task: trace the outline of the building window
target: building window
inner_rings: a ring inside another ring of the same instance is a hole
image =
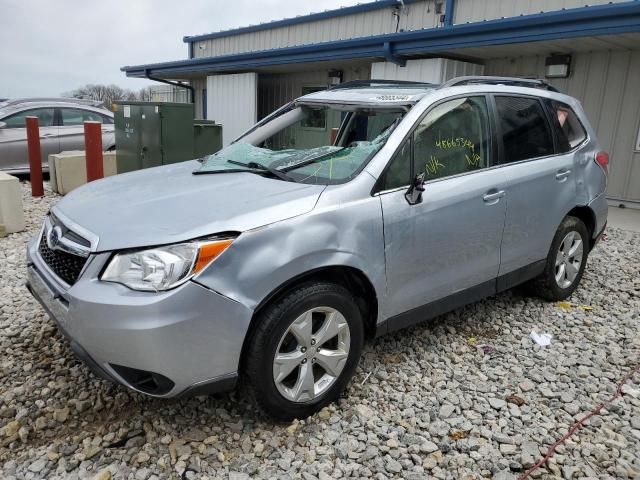
[[[326,109],[318,109],[316,110],[312,110],[306,119],[301,123],[301,127],[305,128],[322,130],[326,130]],[[326,87],[302,87],[302,94],[303,96],[314,92],[326,90]]]

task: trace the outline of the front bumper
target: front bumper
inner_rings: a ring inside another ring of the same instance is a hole
[[[136,292],[122,286],[97,280],[98,274],[109,254],[96,255],[92,257],[78,282],[69,287],[63,285],[50,271],[37,252],[37,238],[28,245],[28,289],[43,306],[69,340],[76,355],[98,375],[147,394],[159,397],[172,397],[188,392],[204,393],[231,389],[235,385],[242,346],[253,312],[239,303],[191,281],[169,291],[156,293]],[[155,374],[154,378],[170,380],[162,384],[162,388],[155,390],[140,382],[139,372]]]

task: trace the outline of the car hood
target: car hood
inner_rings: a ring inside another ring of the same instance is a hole
[[[98,236],[97,252],[172,243],[224,232],[241,232],[303,214],[312,210],[325,186],[287,182],[247,172],[199,175],[191,173],[201,166],[196,160],[113,176],[85,185],[69,193],[53,209],[54,213]]]

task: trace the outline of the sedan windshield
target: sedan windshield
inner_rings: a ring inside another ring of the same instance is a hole
[[[286,177],[274,174],[274,178],[287,179],[299,182],[325,184],[342,183],[356,176],[373,156],[384,144],[405,113],[403,109],[396,111],[364,108],[347,111],[327,106],[298,106],[287,111],[251,131],[231,145],[204,160],[201,169],[193,173],[220,173],[244,170],[262,174],[275,170],[286,173]]]

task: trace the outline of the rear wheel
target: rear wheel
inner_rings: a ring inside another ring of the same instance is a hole
[[[360,357],[364,338],[361,314],[352,295],[344,287],[329,283],[309,283],[297,287],[266,308],[257,320],[257,325],[250,338],[245,353],[244,384],[260,408],[274,418],[282,421],[307,417],[337,399],[353,375]]]
[[[588,231],[584,223],[576,217],[568,216],[562,222],[555,235],[547,258],[544,272],[529,284],[532,292],[545,299],[551,301],[564,300],[570,296],[580,283],[587,261],[588,254],[589,236]]]

